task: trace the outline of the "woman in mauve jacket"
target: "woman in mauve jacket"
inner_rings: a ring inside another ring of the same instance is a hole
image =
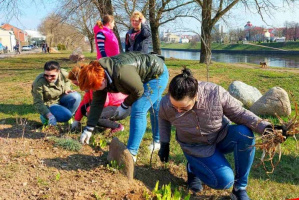
[[[184,69],[182,73],[174,77],[170,82],[168,94],[163,97],[161,101],[159,113],[159,122],[161,147],[159,151],[159,156],[162,162],[168,162],[171,126],[175,127],[176,140],[179,143],[188,162],[187,165],[188,185],[191,190],[198,192],[202,190],[201,182],[214,189],[227,189],[233,186],[231,195],[232,199],[243,200],[249,200],[246,190],[249,173],[253,162],[255,151],[255,143],[253,131],[263,134],[266,129],[272,128],[269,123],[242,107],[235,98],[230,95],[225,89],[220,86],[213,83],[199,81],[194,78],[189,69]],[[235,174],[225,156],[228,153],[234,153],[235,169]],[[275,126],[274,128],[281,129],[282,127]],[[236,123],[231,125],[230,121]]]

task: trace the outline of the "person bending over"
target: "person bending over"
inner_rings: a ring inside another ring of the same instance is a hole
[[[88,143],[95,125],[96,125],[101,114],[106,100],[107,92],[120,92],[128,95],[120,106],[118,106],[114,115],[115,121],[125,115],[129,111],[129,107],[131,107],[130,129],[129,139],[127,145],[128,149],[132,155],[135,162],[138,150],[147,126],[147,112],[150,111],[154,145],[152,146],[159,148],[160,142],[158,124],[158,118],[159,104],[164,90],[165,90],[169,77],[167,68],[162,59],[156,55],[148,54],[144,54],[136,52],[128,52],[116,56],[103,58],[100,59],[96,66],[94,65],[82,68],[79,75],[79,85],[81,90],[94,90],[93,99],[90,110],[90,114],[88,118],[87,125],[81,136],[81,142],[85,142]]]
[[[124,126],[122,124],[118,123],[117,122],[110,119],[114,114],[118,106],[122,105],[121,104],[127,96],[121,93],[109,93],[108,91],[106,98],[106,99],[102,113],[99,120],[98,121],[97,125],[111,130],[111,133],[113,133],[124,130]],[[83,117],[84,116],[88,116],[90,111],[90,107],[92,100],[93,94],[93,90],[89,90],[85,92],[83,99],[80,104],[74,118],[75,118],[74,122],[72,124],[72,130],[74,130],[78,127],[80,122]],[[68,78],[74,83],[72,84],[78,85],[78,79],[79,73],[82,67],[88,66],[88,65],[84,65],[80,67],[77,66],[72,69],[69,73]],[[129,111],[122,119],[126,118],[130,113]],[[92,61],[89,65],[96,65],[94,64],[96,63]]]

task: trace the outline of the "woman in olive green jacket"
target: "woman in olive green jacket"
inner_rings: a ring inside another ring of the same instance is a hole
[[[81,90],[94,90],[92,103],[87,123],[87,126],[83,132],[80,139],[81,143],[85,142],[88,144],[93,130],[101,114],[106,97],[108,92],[120,92],[128,95],[122,104],[117,109],[115,113],[115,121],[126,114],[131,106],[130,133],[127,147],[135,160],[142,139],[146,129],[147,123],[146,115],[148,111],[150,111],[153,136],[153,144],[154,150],[158,150],[160,145],[158,122],[159,103],[168,82],[169,77],[167,68],[162,59],[156,55],[128,52],[116,56],[101,58],[99,62],[95,61],[84,67],[79,74],[79,85]]]
[[[68,80],[68,74],[65,70],[61,69],[59,63],[55,61],[50,61],[45,63],[44,68],[44,72],[38,75],[34,81],[32,85],[32,89],[33,103],[36,110],[40,113],[40,117],[43,124],[56,125],[57,122],[67,122],[71,118],[78,107],[81,100],[81,95],[70,88],[70,80]]]

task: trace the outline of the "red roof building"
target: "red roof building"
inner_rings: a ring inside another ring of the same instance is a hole
[[[15,37],[17,41],[18,42],[16,43],[21,42],[22,45],[23,43],[27,42],[27,33],[21,29],[20,29],[9,24],[4,24],[0,27],[6,30],[10,30],[14,32]]]

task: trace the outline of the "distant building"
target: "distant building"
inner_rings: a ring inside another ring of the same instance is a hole
[[[33,30],[25,30],[25,31],[28,35],[28,42],[33,45],[39,46],[46,40],[46,36],[42,35],[40,32]]]
[[[180,43],[189,43],[191,41],[187,38],[181,38],[180,41]]]
[[[16,44],[16,39],[14,34],[13,31],[6,30],[2,28],[0,28],[0,43],[2,43],[2,45],[8,48],[8,51],[12,52],[13,50],[13,48]]]
[[[28,36],[26,32],[21,29],[20,29],[9,24],[4,24],[0,26],[2,27],[1,28],[5,29],[6,30],[13,31],[14,34],[16,39],[16,43],[20,43],[22,45],[20,46],[27,45],[28,43]]]
[[[286,37],[274,37],[274,41],[277,42],[285,42],[286,41]]]
[[[180,37],[174,34],[170,33],[169,33],[166,35],[165,42],[172,43],[179,43],[180,41]]]

